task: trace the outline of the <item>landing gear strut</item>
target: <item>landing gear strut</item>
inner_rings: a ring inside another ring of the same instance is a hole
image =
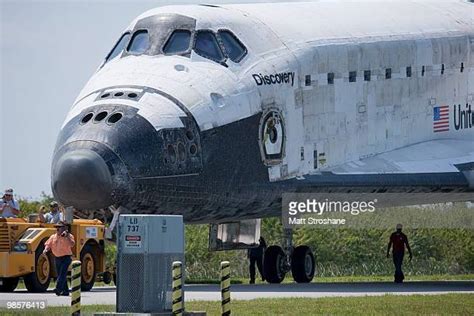
[[[284,279],[287,273],[291,270],[294,280],[298,283],[308,283],[312,281],[315,273],[315,258],[310,248],[304,245],[294,248],[292,242],[292,229],[285,229],[284,232],[283,248],[279,246],[273,245],[267,248],[264,255],[264,260],[263,267],[265,279],[270,283],[281,283]]]
[[[111,206],[110,205],[109,210],[112,212],[113,216],[112,220],[108,228],[106,228],[105,234],[105,238],[109,240],[115,239],[114,238],[113,231],[115,228],[118,220],[121,213],[124,213],[124,211],[122,207],[119,207],[117,210],[115,207]]]

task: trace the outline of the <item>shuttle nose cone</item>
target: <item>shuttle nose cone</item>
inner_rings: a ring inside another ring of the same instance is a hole
[[[52,187],[54,196],[66,205],[71,205],[80,209],[96,209],[108,207],[113,203],[112,198],[113,183],[111,174],[107,165],[102,157],[94,151],[86,149],[76,149],[65,153],[59,158],[53,166],[52,175]]]

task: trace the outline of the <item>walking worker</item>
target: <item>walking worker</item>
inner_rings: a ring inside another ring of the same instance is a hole
[[[57,275],[56,287],[54,291],[58,296],[69,296],[69,290],[67,282],[67,275],[69,266],[72,261],[72,251],[71,249],[75,244],[74,236],[68,232],[68,225],[63,222],[60,222],[54,226],[56,227],[56,234],[51,235],[49,239],[46,241],[43,253],[46,254],[51,250],[55,258],[55,263]]]
[[[19,215],[20,211],[20,207],[18,201],[14,200],[13,197],[13,189],[6,189],[3,196],[2,200],[0,203],[0,217],[8,218],[9,217],[16,217]]]
[[[404,275],[402,271],[402,267],[405,249],[405,245],[409,253],[409,258],[411,262],[412,258],[412,253],[411,249],[409,245],[407,236],[402,232],[402,228],[403,228],[402,224],[396,224],[396,232],[392,233],[390,237],[390,240],[388,244],[387,253],[387,258],[389,258],[391,245],[393,245],[392,251],[393,261],[395,266],[394,283],[402,283],[404,279]]]
[[[256,276],[255,264],[256,264],[263,281],[265,280],[263,272],[263,257],[265,250],[267,246],[265,241],[263,237],[260,237],[259,242],[259,246],[255,248],[252,248],[248,250],[248,255],[250,262],[249,268],[250,278],[250,284],[254,284],[255,282],[255,274]]]

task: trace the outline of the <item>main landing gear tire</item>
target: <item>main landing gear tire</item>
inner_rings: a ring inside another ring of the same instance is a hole
[[[299,246],[294,249],[292,254],[291,261],[291,267],[293,278],[297,283],[307,283],[311,282],[314,277],[315,271],[315,259],[313,254],[311,250],[308,246]]]
[[[267,248],[265,252],[264,257],[263,267],[265,280],[266,280],[270,283],[280,283],[285,279],[286,271],[284,267],[286,263],[286,258],[285,254],[283,250],[280,246],[275,246],[275,245]]]

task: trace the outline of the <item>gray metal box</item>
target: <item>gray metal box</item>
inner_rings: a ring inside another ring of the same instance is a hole
[[[119,216],[118,234],[117,265],[117,283],[116,302],[117,312],[129,312],[146,313],[167,311],[172,309],[171,287],[172,279],[172,262],[178,260],[182,262],[184,272],[184,225],[182,216],[166,215],[127,215]]]

